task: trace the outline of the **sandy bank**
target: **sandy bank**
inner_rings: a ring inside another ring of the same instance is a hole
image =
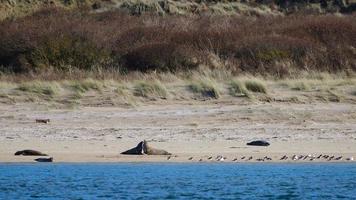
[[[291,156],[296,155],[332,155],[336,157],[343,156],[340,162],[351,156],[356,157],[356,110],[354,104],[332,103],[298,104],[276,103],[259,103],[244,105],[238,105],[222,103],[189,104],[149,105],[131,108],[103,107],[99,108],[85,107],[73,110],[66,110],[46,109],[29,104],[5,105],[0,105],[0,162],[32,162],[35,157],[13,156],[16,151],[26,149],[37,149],[54,157],[55,162],[198,162],[199,160],[211,162],[208,158],[220,155],[226,157],[225,162],[234,160],[243,162],[252,155],[251,162],[266,156],[272,158],[272,162],[332,162],[335,160],[321,159],[292,161]],[[166,156],[126,156],[118,154],[134,146],[143,139],[149,140],[152,146],[167,150],[178,157],[172,156],[168,161]],[[272,144],[268,147],[255,147],[247,146],[246,142],[257,139],[266,139]],[[49,124],[36,123],[35,118],[48,118],[52,120]],[[282,155],[287,155],[290,159],[279,161]]]

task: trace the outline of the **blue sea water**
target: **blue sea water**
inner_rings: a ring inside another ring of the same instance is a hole
[[[0,164],[0,199],[125,199],[356,199],[356,164],[198,164],[162,164],[158,163],[96,164],[85,163],[79,164],[70,164],[43,163],[39,164]]]

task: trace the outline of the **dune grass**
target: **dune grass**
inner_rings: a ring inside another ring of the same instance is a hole
[[[72,89],[74,92],[79,93],[84,93],[92,89],[93,90],[101,91],[103,86],[102,82],[101,82],[97,80],[89,79],[84,79],[86,80],[81,80],[69,81],[69,85]]]
[[[165,86],[158,80],[153,80],[155,81],[140,81],[135,84],[134,89],[134,94],[135,96],[146,97],[157,97],[162,99],[166,99],[168,96],[168,92]]]
[[[208,97],[217,99],[220,98],[221,94],[216,82],[213,79],[209,78],[201,78],[200,80],[194,81],[189,86],[192,92],[202,95],[204,97]]]
[[[294,90],[301,91],[310,91],[311,89],[311,88],[310,84],[304,81],[297,81],[299,82],[295,82],[292,86],[293,91]]]
[[[246,80],[245,82],[245,86],[247,90],[253,92],[262,93],[266,94],[267,93],[267,89],[265,84],[261,81],[256,79],[249,79],[251,80]]]
[[[230,86],[229,91],[230,95],[237,97],[246,97],[250,98],[251,96],[250,94],[243,83],[244,82],[242,82],[238,80],[235,79],[230,82]]]
[[[49,82],[33,81],[35,82],[31,82],[21,83],[16,89],[24,92],[35,93],[33,94],[44,95],[50,97],[54,97],[55,95],[59,93],[60,87],[57,82]]]

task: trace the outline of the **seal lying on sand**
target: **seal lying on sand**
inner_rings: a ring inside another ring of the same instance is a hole
[[[35,161],[40,162],[53,162],[53,157],[49,157],[51,158],[39,158],[35,159]]]
[[[18,151],[13,155],[17,155],[16,156],[18,155],[29,156],[46,156],[48,155],[41,152],[34,150],[21,150],[23,151]]]
[[[125,151],[120,154],[135,155],[141,155],[145,154],[150,155],[171,155],[171,154],[164,150],[158,149],[153,148],[149,146],[147,142],[145,140],[143,141],[142,141],[135,147],[126,151]]]
[[[261,140],[256,140],[258,141],[254,141],[247,143],[247,145],[258,146],[269,146],[270,145],[267,141]]]

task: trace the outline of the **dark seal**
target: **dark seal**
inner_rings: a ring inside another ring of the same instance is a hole
[[[34,150],[21,150],[23,151],[18,151],[13,155],[17,155],[16,156],[18,155],[29,156],[48,156],[48,155],[38,151]]]
[[[49,157],[51,158],[40,158],[34,159],[35,161],[40,162],[53,162],[53,157]]]
[[[262,140],[256,140],[258,141],[254,141],[247,143],[247,145],[256,146],[268,146],[271,144],[266,141]]]
[[[145,141],[142,141],[135,147],[126,151],[125,151],[120,154],[133,155],[145,155],[143,154],[152,155],[171,155],[171,154],[164,150],[158,149],[153,148],[148,145],[147,141],[143,140]]]

